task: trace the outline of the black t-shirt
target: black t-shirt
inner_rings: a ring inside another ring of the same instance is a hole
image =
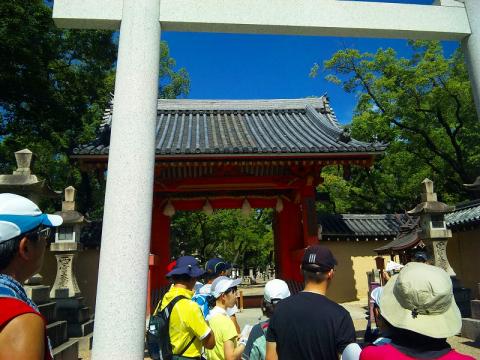
[[[347,345],[355,341],[355,330],[350,314],[344,308],[320,294],[308,292],[301,292],[280,302],[276,307],[270,322],[266,337],[268,342],[275,342],[279,360],[286,360],[301,359],[322,360],[337,359]]]

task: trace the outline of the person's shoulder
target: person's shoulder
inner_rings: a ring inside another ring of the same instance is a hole
[[[0,326],[4,325],[13,319],[23,314],[32,313],[36,315],[37,317],[41,316],[39,312],[23,301],[15,298],[5,297],[0,297],[0,309],[3,309],[0,313]]]
[[[28,343],[30,341],[44,341],[45,323],[42,317],[37,313],[25,313],[14,318],[5,325],[1,331],[2,339],[7,339],[9,338]]]
[[[388,358],[387,354],[391,352],[392,347],[388,344],[384,344],[384,345],[377,346],[373,345],[368,346],[363,349],[360,354],[360,360],[379,360]]]
[[[34,358],[38,358],[39,355],[44,353],[45,341],[45,324],[43,318],[37,313],[25,313],[14,318],[5,326],[3,328],[0,333],[0,358],[4,359],[17,358],[27,359]]]
[[[322,308],[331,313],[332,314],[338,315],[342,315],[350,317],[350,314],[347,309],[346,309],[342,306],[334,301],[325,296],[321,296],[322,306]]]
[[[177,304],[173,307],[178,313],[182,315],[182,317],[186,315],[189,316],[197,316],[197,315],[203,318],[203,314],[201,309],[198,303],[197,303],[191,299],[187,298],[186,298],[179,300]]]
[[[231,322],[233,323],[229,317],[224,314],[216,312],[210,312],[209,323],[214,323],[225,324],[229,322]]]
[[[297,298],[293,301],[297,303],[307,300],[315,302],[321,304],[322,309],[327,309],[337,314],[340,313],[345,314],[349,314],[347,310],[343,307],[337,303],[327,297],[327,296],[311,292],[303,291],[290,298]]]

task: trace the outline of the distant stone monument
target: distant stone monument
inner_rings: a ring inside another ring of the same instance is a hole
[[[57,264],[57,270],[55,282],[50,292],[50,297],[56,299],[56,318],[67,321],[67,333],[69,337],[84,337],[92,333],[94,322],[90,315],[90,309],[85,306],[77,280],[75,270],[75,260],[78,254],[84,248],[80,242],[81,229],[87,221],[83,215],[76,210],[76,205],[75,201],[76,191],[74,187],[70,186],[65,189],[65,199],[62,203],[62,211],[55,213],[63,218],[63,224],[56,229],[55,242],[50,245],[50,250],[55,253]]]
[[[454,210],[454,207],[445,204],[437,200],[437,195],[433,190],[433,182],[427,178],[422,183],[422,202],[413,209],[407,212],[412,215],[420,217],[420,225],[421,231],[419,236],[427,248],[428,252],[433,257],[431,258],[433,265],[443,268],[451,277],[456,275],[449,263],[446,252],[448,239],[452,237],[451,229],[447,229],[444,217],[445,214]]]
[[[36,175],[33,175],[31,169],[31,165],[33,154],[30,150],[24,149],[19,151],[15,152],[15,156],[17,165],[17,169],[11,174],[0,175],[0,193],[7,192],[12,193],[26,197],[36,203],[38,203],[41,198],[58,198],[60,194],[50,189],[45,180],[39,180]]]
[[[454,210],[454,206],[449,206],[437,200],[437,195],[433,190],[433,182],[426,178],[422,183],[422,202],[412,210],[407,213],[420,217],[420,225],[421,231],[419,235],[426,247],[428,252],[432,256],[431,260],[434,265],[443,269],[451,276],[455,300],[462,314],[462,317],[470,317],[470,289],[463,287],[457,277],[448,260],[447,253],[447,247],[448,241],[452,236],[451,230],[447,229],[444,217],[445,214]]]
[[[74,187],[70,186],[65,189],[65,199],[62,203],[62,211],[55,213],[63,217],[63,224],[56,229],[55,242],[50,245],[50,250],[55,253],[57,264],[57,268],[56,279],[49,295],[53,298],[71,298],[80,295],[81,292],[78,285],[75,273],[74,261],[77,253],[83,249],[80,239],[81,229],[86,222],[84,216],[75,210],[75,199],[76,191]]]

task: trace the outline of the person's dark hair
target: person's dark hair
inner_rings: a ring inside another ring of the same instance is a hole
[[[208,306],[210,310],[214,308],[216,305],[216,298],[212,295],[207,295],[206,299]]]
[[[192,280],[192,278],[187,274],[180,274],[176,275],[172,275],[171,278],[171,279],[173,283],[177,283],[188,282]]]
[[[20,241],[23,237],[23,235],[16,237],[0,243],[0,271],[4,270],[11,262],[17,253],[19,249],[19,245]]]
[[[405,329],[398,328],[393,326],[384,318],[383,319],[389,326],[389,336],[396,345],[405,349],[412,348],[416,349],[435,350],[450,349],[450,347],[446,341],[446,338],[434,338]],[[411,356],[408,352],[401,351],[405,354]]]
[[[203,276],[204,280],[207,282],[211,280],[213,280],[219,276],[218,274],[214,273],[206,272]]]
[[[276,304],[275,304],[268,302],[264,299],[263,298],[261,308],[264,315],[265,316],[269,318],[271,318],[273,315],[275,308]]]
[[[0,271],[1,271],[8,267],[15,256],[18,253],[20,241],[25,237],[28,237],[31,241],[36,242],[39,237],[35,236],[38,228],[36,228],[27,233],[18,236],[8,240],[0,243]]]
[[[314,272],[303,269],[302,271],[305,282],[309,282],[320,283],[326,280],[328,276],[329,271],[323,272]]]

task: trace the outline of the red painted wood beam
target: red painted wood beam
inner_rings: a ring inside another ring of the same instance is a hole
[[[227,197],[223,198],[208,198],[209,201],[213,209],[241,209],[244,200],[247,199],[252,208],[274,208],[276,205],[278,197],[260,198],[253,197],[239,198],[230,198]],[[207,198],[197,199],[172,199],[170,200],[176,211],[193,211],[202,210]],[[168,200],[164,200],[159,206],[161,212]],[[285,201],[286,197],[282,197],[283,201]]]
[[[155,186],[155,191],[160,192],[176,192],[206,190],[221,190],[258,189],[290,189],[300,186],[298,178],[293,176],[283,177],[273,177],[237,176],[235,177],[206,177],[182,179],[170,180],[165,180],[157,179]]]

